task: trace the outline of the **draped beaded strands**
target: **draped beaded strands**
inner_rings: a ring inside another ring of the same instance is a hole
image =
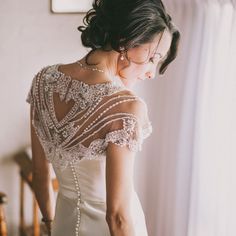
[[[103,134],[107,134],[105,128],[111,123],[119,120],[124,122],[128,119],[133,121],[133,123],[138,123],[137,117],[129,113],[118,112],[118,108],[122,103],[131,102],[137,100],[144,102],[140,97],[128,94],[119,93],[128,89],[111,82],[101,84],[89,85],[81,81],[73,79],[58,70],[59,64],[56,65],[50,66],[45,68],[37,74],[35,79],[36,83],[34,94],[36,98],[36,110],[42,117],[40,126],[39,123],[36,128],[40,134],[41,138],[44,142],[44,147],[49,161],[53,160],[55,165],[59,167],[66,167],[72,159],[79,161],[81,157],[90,159],[97,158],[105,150],[100,148],[98,155],[92,155],[90,146],[97,149],[94,144],[100,140],[106,138],[103,136],[97,140],[93,140],[94,135],[100,136],[100,131],[104,130]],[[60,120],[56,117],[56,111],[60,110],[60,102],[64,102],[67,107],[72,100],[74,102],[70,110],[62,115]],[[59,95],[58,107],[55,107],[56,99],[55,94]],[[31,93],[28,94],[28,102],[30,102]],[[98,143],[105,148],[106,143]],[[133,145],[133,149],[138,148],[138,146]],[[80,155],[78,155],[78,151],[83,151]],[[149,122],[148,129],[150,130],[151,126]],[[56,158],[55,156],[61,157]]]
[[[105,83],[90,85],[79,80],[70,77],[59,70],[60,63],[44,68],[34,77],[31,88],[28,94],[26,101],[33,106],[33,114],[32,123],[44,150],[47,160],[53,164],[53,167],[62,171],[67,168],[71,169],[77,200],[77,208],[78,215],[75,230],[75,235],[78,236],[81,217],[80,208],[81,200],[83,200],[83,194],[80,189],[79,173],[75,168],[82,159],[95,160],[104,160],[106,156],[106,149],[109,142],[122,146],[127,145],[131,151],[141,151],[141,147],[143,139],[149,136],[152,131],[152,127],[149,118],[144,125],[141,125],[139,118],[129,112],[125,112],[122,106],[125,103],[140,101],[146,105],[142,98],[132,94],[128,89],[113,81]]]

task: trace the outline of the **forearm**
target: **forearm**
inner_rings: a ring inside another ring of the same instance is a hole
[[[37,175],[33,175],[33,188],[35,195],[37,201],[41,212],[44,219],[49,220],[53,220],[54,216],[54,210],[55,206],[54,199],[54,195],[51,182],[51,179],[47,178],[42,178],[42,177]]]
[[[121,216],[122,215],[117,214],[113,216],[107,216],[106,218],[109,228],[111,236],[135,236],[135,232],[133,222],[131,218],[126,218],[126,219]]]

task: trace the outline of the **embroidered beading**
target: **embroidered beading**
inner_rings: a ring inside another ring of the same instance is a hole
[[[145,125],[141,126],[139,119],[134,115],[130,113],[118,112],[113,111],[123,103],[138,100],[142,102],[146,105],[143,99],[135,95],[125,95],[115,94],[128,89],[124,87],[112,82],[90,85],[66,75],[58,70],[59,64],[45,67],[33,78],[31,89],[28,94],[26,101],[32,104],[33,112],[32,123],[38,136],[44,150],[47,160],[53,163],[55,167],[64,169],[71,163],[75,164],[84,158],[102,160],[106,155],[106,148],[109,142],[122,146],[127,145],[130,150],[135,151],[141,151],[143,139],[147,138],[152,133],[152,126],[149,120]],[[56,115],[53,95],[58,92],[60,100],[67,104],[72,99],[74,103],[68,113],[59,121]],[[109,131],[103,136],[99,137],[99,133],[115,122],[120,122],[121,124],[119,129]],[[90,145],[83,145],[87,141]]]

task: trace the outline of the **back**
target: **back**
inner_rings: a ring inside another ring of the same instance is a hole
[[[127,146],[129,150],[134,152],[141,151],[143,139],[149,136],[152,130],[151,124],[148,118],[147,109],[146,105],[143,100],[124,87],[114,82],[109,82],[91,85],[70,77],[58,70],[60,64],[56,64],[42,69],[34,78],[26,101],[32,105],[32,124],[44,151],[46,159],[52,164],[59,182],[59,191],[57,200],[56,215],[54,222],[54,231],[55,235],[73,235],[70,230],[74,229],[75,224],[81,235],[99,235],[96,233],[100,230],[102,236],[110,234],[105,221],[106,207],[106,151],[111,143],[122,147]],[[135,192],[133,204],[133,213],[136,218],[139,212],[137,219],[141,228],[145,228],[142,222],[145,222],[140,203]],[[137,113],[136,110],[141,104],[142,110]],[[96,224],[96,228],[86,226]],[[59,216],[66,215],[68,215],[68,219]],[[140,224],[140,214],[142,219]],[[77,208],[77,212],[73,211]]]
[[[129,111],[129,105],[135,102],[143,103],[145,109],[146,105],[143,100],[124,87],[119,85],[114,82],[109,82],[92,85],[87,84],[81,81],[71,78],[58,70],[59,64],[54,65],[43,68],[34,78],[27,98],[27,102],[32,104],[33,110],[33,117],[32,122],[46,154],[46,158],[55,166],[63,168],[67,166],[70,161],[77,162],[84,158],[91,159],[103,158],[109,141],[121,145],[128,145],[131,150],[136,151],[141,151],[143,139],[147,137],[152,132],[152,127],[147,115],[147,110],[144,110],[143,117],[137,117]]]

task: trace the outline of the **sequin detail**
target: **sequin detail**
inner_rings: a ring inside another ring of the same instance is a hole
[[[136,152],[142,150],[143,139],[147,138],[152,132],[152,126],[150,121],[148,120],[145,125],[141,126],[138,117],[130,113],[119,112],[113,112],[120,104],[137,100],[144,103],[143,99],[135,95],[120,95],[119,93],[127,88],[112,82],[102,83],[91,85],[85,83],[79,80],[73,79],[58,70],[59,63],[54,65],[43,67],[33,79],[30,90],[27,96],[26,101],[32,105],[33,115],[32,124],[45,152],[46,159],[53,163],[55,167],[61,168],[65,168],[71,163],[75,164],[84,158],[92,160],[93,159],[101,160],[105,158],[107,145],[111,142],[121,146],[126,146],[131,150]],[[58,93],[61,102],[69,103],[71,100],[75,103],[70,110],[63,118],[59,120],[56,115],[53,97],[53,93]],[[98,136],[110,125],[115,122],[120,122],[120,128],[106,132],[106,134],[100,137]],[[89,142],[88,146],[83,144]]]

